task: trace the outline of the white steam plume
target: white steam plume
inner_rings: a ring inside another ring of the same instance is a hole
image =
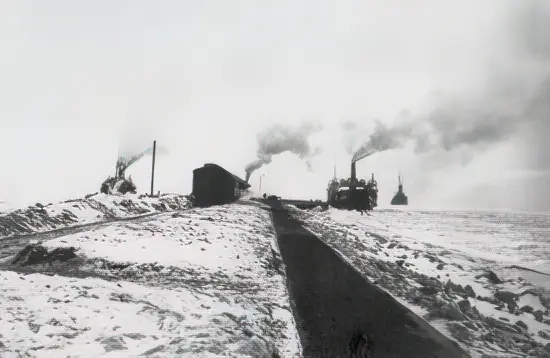
[[[295,128],[289,127],[279,124],[274,125],[257,134],[258,145],[257,154],[258,159],[254,160],[245,167],[246,175],[246,181],[248,181],[252,173],[264,165],[271,163],[273,156],[287,152],[294,153],[304,160],[309,167],[308,159],[317,154],[319,150],[312,150],[308,140],[310,135],[321,130],[322,126],[320,123],[308,121],[302,123],[299,127]]]

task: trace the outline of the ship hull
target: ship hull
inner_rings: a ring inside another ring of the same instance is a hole
[[[340,209],[364,211],[373,210],[377,205],[378,188],[373,173],[371,180],[367,183],[364,179],[358,180],[356,174],[356,161],[351,161],[351,176],[348,180],[343,179],[339,181],[336,179],[336,175],[329,183],[327,190],[327,201],[329,206]]]
[[[363,187],[351,190],[349,189],[339,190],[335,188],[333,192],[329,191],[328,204],[334,208],[350,210],[367,211],[373,210],[373,208],[377,206],[377,196],[375,192]]]
[[[408,198],[405,196],[395,195],[391,202],[391,205],[400,205],[404,206],[408,205]]]

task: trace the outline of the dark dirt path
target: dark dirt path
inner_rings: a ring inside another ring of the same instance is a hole
[[[432,357],[451,358],[468,356],[453,342],[445,337],[386,293],[369,282],[347,264],[341,257],[314,235],[307,230],[285,210],[276,204],[272,204],[273,218],[280,248],[287,272],[290,294],[294,304],[293,308],[304,351],[304,356],[317,358],[326,357],[405,357],[409,358]]]

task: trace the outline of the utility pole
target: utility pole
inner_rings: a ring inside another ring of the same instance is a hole
[[[265,174],[261,174],[260,176],[260,180],[259,187],[260,197],[262,194],[261,188],[262,186],[262,176],[263,178]]]
[[[156,147],[156,140],[154,140],[153,145],[152,165],[151,182],[151,197],[153,197],[154,193],[154,175],[155,165]]]

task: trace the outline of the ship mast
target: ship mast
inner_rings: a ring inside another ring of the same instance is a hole
[[[398,176],[398,191],[401,192],[403,191],[403,186],[401,178],[401,174],[399,171]]]

